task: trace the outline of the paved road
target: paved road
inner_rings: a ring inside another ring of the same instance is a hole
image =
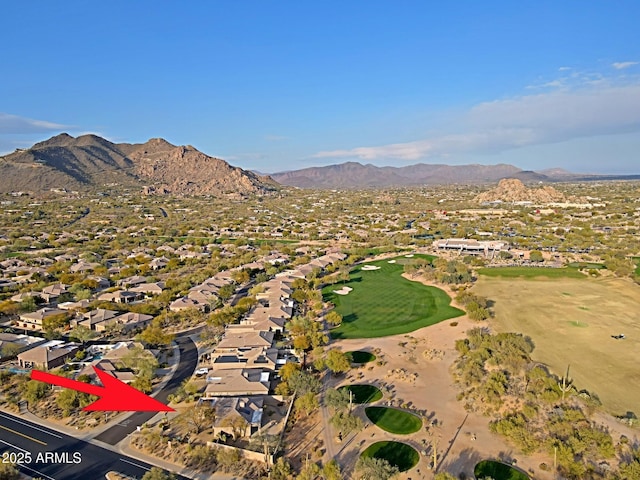
[[[198,352],[195,344],[189,337],[180,337],[175,340],[179,347],[180,355],[180,362],[173,376],[165,386],[154,398],[163,403],[167,403],[167,397],[175,391],[185,379],[190,378],[193,374],[197,365],[198,359]],[[99,434],[95,439],[109,444],[114,445],[123,440],[139,426],[148,421],[155,416],[157,412],[136,412],[112,427]]]
[[[37,477],[47,480],[75,480],[80,479],[95,480],[104,479],[107,472],[118,471],[134,478],[140,478],[153,466],[144,462],[78,439],[0,411],[0,461],[17,457],[22,461],[19,466],[20,470],[30,478]],[[57,458],[52,458],[53,454],[57,454]],[[182,476],[176,476],[181,479],[187,479]],[[30,459],[25,456],[30,455]]]

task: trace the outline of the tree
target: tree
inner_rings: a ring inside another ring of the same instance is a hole
[[[299,364],[292,362],[287,362],[282,366],[278,372],[280,376],[283,381],[288,382],[291,377],[295,374],[301,371],[301,368]]]
[[[325,405],[337,411],[341,411],[346,410],[350,402],[349,393],[345,387],[341,389],[328,389],[324,396],[324,401]]]
[[[30,407],[34,406],[38,401],[46,396],[49,390],[49,386],[45,383],[33,380],[28,380],[23,386],[23,397],[28,403]]]
[[[325,364],[328,369],[333,373],[343,373],[348,371],[351,367],[351,361],[348,354],[336,349],[330,349],[327,353],[325,360]]]
[[[300,473],[296,478],[296,480],[314,480],[320,475],[321,471],[320,467],[316,463],[306,461],[302,466]]]
[[[295,401],[295,407],[297,411],[301,411],[306,415],[308,415],[319,408],[319,404],[317,396],[312,392],[308,392],[303,395],[297,397]]]
[[[0,465],[0,480],[19,480],[22,478],[20,472],[13,464],[1,462]]]
[[[541,252],[537,250],[532,250],[529,255],[530,259],[530,261],[535,262],[543,262],[544,258],[542,252]]]
[[[358,460],[355,467],[355,478],[359,480],[387,480],[397,475],[399,471],[397,467],[391,465],[387,460],[373,457],[361,457]]]
[[[89,328],[83,325],[77,325],[73,330],[69,332],[69,338],[75,339],[79,341],[84,345],[85,342],[95,337],[97,334]]]
[[[343,480],[343,476],[341,472],[339,464],[333,459],[324,465],[322,471],[322,476],[324,480]]]
[[[136,378],[131,385],[145,393],[150,393],[152,389],[152,381],[155,376],[155,371],[158,367],[158,361],[151,353],[141,348],[134,348],[121,358],[121,362],[125,367],[133,370],[135,374]]]
[[[142,480],[175,480],[176,476],[172,473],[167,472],[159,467],[153,467],[143,475]]]
[[[11,343],[7,342],[2,344],[2,347],[0,347],[0,358],[13,356],[18,354],[21,348],[20,345],[19,345],[15,343]]]
[[[221,287],[218,291],[218,296],[222,301],[226,301],[228,300],[232,297],[235,292],[235,286],[231,284],[226,284]]]
[[[147,327],[139,334],[137,335],[137,339],[142,342],[153,347],[163,346],[167,346],[174,340],[174,335],[165,332],[160,325],[152,324]]]
[[[456,480],[458,479],[454,476],[446,472],[442,472],[438,473],[434,476],[434,480]]]
[[[237,439],[245,436],[247,429],[249,425],[246,420],[242,417],[238,415],[234,415],[224,418],[221,423],[221,426],[231,428],[234,439],[237,440]]]
[[[212,425],[215,420],[216,414],[215,409],[209,406],[203,404],[197,405],[197,404],[190,407],[183,412],[180,417],[182,422],[192,429],[197,435]]]
[[[352,432],[356,431],[360,431],[364,426],[362,420],[358,417],[350,413],[342,411],[338,411],[330,420],[331,424],[342,434],[347,435]]]
[[[292,470],[290,465],[283,457],[279,457],[272,467],[271,472],[271,480],[290,480],[292,477]]]
[[[57,330],[64,327],[68,325],[69,321],[69,314],[66,312],[48,316],[44,318],[42,322],[42,326],[43,330],[50,331]]]
[[[288,383],[289,387],[299,395],[304,395],[310,392],[315,394],[319,393],[321,386],[320,380],[310,373],[304,371],[300,371],[295,373],[289,378]]]
[[[250,280],[250,276],[249,272],[245,269],[241,269],[243,270],[238,270],[233,272],[232,275],[232,279],[238,284],[242,284],[246,283]]]
[[[335,326],[341,324],[343,320],[343,318],[337,311],[333,310],[332,309],[325,317],[326,321],[331,325]]]

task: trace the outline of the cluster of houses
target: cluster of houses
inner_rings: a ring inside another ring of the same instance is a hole
[[[329,253],[293,270],[289,270],[262,284],[264,290],[256,295],[257,303],[239,323],[227,326],[223,336],[216,346],[207,356],[206,371],[206,385],[202,401],[207,402],[216,409],[216,419],[213,426],[216,433],[233,434],[231,428],[235,420],[242,422],[247,426],[246,433],[250,434],[261,428],[263,407],[265,398],[273,389],[273,384],[277,370],[288,361],[296,361],[291,350],[277,348],[276,341],[284,332],[285,323],[294,315],[294,302],[291,296],[293,290],[291,285],[298,278],[303,278],[315,268],[323,268],[345,259],[346,255],[339,253]]]

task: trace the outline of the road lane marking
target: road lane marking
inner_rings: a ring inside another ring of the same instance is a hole
[[[28,439],[45,446],[47,445],[47,443],[19,432],[4,426],[0,425],[0,428]]]
[[[120,460],[126,463],[133,465],[137,467],[145,470],[150,471],[150,469],[141,465],[135,463],[124,459],[122,458],[120,458]]]
[[[62,436],[55,434],[43,429],[31,425],[21,421],[8,416],[4,415],[0,412],[0,416],[16,423],[18,423],[28,427],[48,434],[57,438],[62,438]]]
[[[18,463],[18,465],[22,468],[26,468],[26,469],[36,473],[39,477],[45,478],[49,480],[55,480],[55,478],[49,476],[30,467],[29,467],[22,463]]]
[[[24,453],[30,453],[30,452],[10,443],[0,439],[0,442],[4,443],[6,445],[14,448],[18,450],[23,452]]]

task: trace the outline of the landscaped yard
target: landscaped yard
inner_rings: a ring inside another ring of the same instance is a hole
[[[372,385],[349,385],[347,386],[340,387],[340,389],[346,389],[352,392],[353,396],[353,402],[359,404],[370,403],[382,399],[383,395],[380,389]]]
[[[369,352],[363,351],[351,351],[346,354],[351,355],[352,363],[360,363],[358,364],[367,363],[373,361],[377,358],[375,355]]]
[[[411,446],[400,442],[388,441],[381,441],[370,445],[362,454],[362,456],[379,458],[387,460],[390,464],[396,466],[402,472],[406,471],[414,467],[419,461],[419,453]]]
[[[417,416],[399,409],[384,407],[367,407],[365,410],[366,416],[378,427],[388,432],[396,434],[408,434],[418,432],[422,426],[422,420]]]
[[[369,263],[359,266],[353,270],[349,281],[328,286],[323,289],[323,298],[335,304],[337,312],[343,316],[342,324],[331,331],[332,338],[368,338],[407,333],[455,317],[461,316],[465,312],[450,305],[451,299],[443,290],[408,280],[402,277],[404,263],[413,260],[399,256],[394,263],[384,260]],[[353,289],[342,295],[334,292],[340,291],[344,286]],[[374,267],[379,267],[374,270],[366,270]],[[412,258],[422,258],[417,255]]]
[[[514,468],[503,463],[489,460],[478,462],[474,470],[474,474],[476,478],[491,478],[494,480],[529,480],[529,476]]]

